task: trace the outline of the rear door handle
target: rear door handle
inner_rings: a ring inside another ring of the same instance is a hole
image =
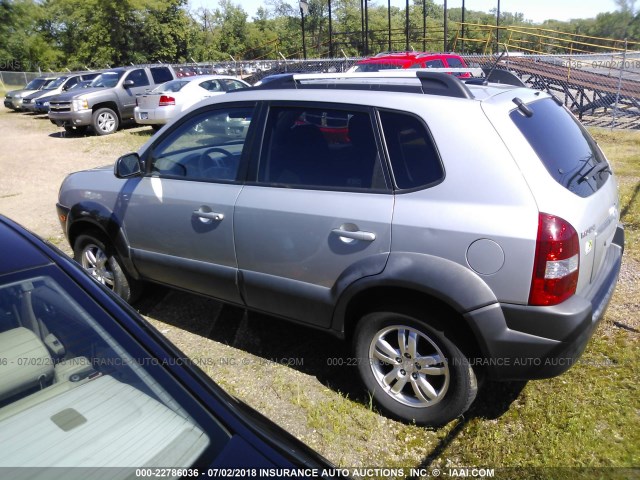
[[[340,228],[332,229],[332,232],[340,237],[356,240],[366,241],[370,242],[376,239],[375,233],[357,230],[358,231],[352,231],[344,230]]]

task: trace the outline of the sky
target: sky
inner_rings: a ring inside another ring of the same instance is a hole
[[[523,13],[526,20],[541,22],[547,19],[568,20],[572,18],[594,18],[598,13],[616,11],[616,5],[614,0],[500,0],[500,8],[502,12]],[[497,6],[497,0],[465,0],[465,8],[468,9],[488,12]],[[257,8],[264,4],[263,0],[232,0],[233,4],[240,5],[249,15],[249,19],[256,15]],[[195,9],[202,7],[213,9],[218,6],[218,0],[189,0],[190,6]],[[460,8],[463,0],[447,0],[447,8]],[[391,5],[400,8],[404,8],[406,0],[391,0]],[[371,0],[369,5],[383,6],[387,4],[387,0]],[[287,1],[295,7],[299,2],[292,0]],[[443,4],[442,0],[436,0],[435,4]]]

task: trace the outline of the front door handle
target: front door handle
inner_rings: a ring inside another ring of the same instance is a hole
[[[193,215],[209,220],[220,221],[224,219],[224,215],[223,213],[213,212],[208,212],[200,210],[193,211]]]
[[[332,232],[340,237],[346,238],[354,240],[369,241],[367,242],[375,241],[376,237],[375,233],[357,230],[355,231],[344,230],[340,228],[332,229]]]

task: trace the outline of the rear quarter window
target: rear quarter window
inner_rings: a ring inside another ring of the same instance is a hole
[[[440,182],[444,177],[444,172],[439,155],[428,130],[421,120],[414,116],[399,112],[381,111],[380,115],[386,144],[391,164],[396,187],[402,190],[424,188]]]
[[[580,197],[587,197],[594,193],[605,183],[611,172],[608,164],[600,149],[587,131],[564,107],[547,98],[526,105],[533,114],[528,117],[517,108],[509,114],[512,120],[527,140],[551,176],[560,184]]]

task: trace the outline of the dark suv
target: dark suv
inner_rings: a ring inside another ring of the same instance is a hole
[[[556,376],[569,368],[581,354],[607,306],[616,284],[623,251],[616,180],[602,151],[571,113],[550,94],[504,83],[494,84],[481,79],[464,82],[450,74],[420,70],[357,74],[287,75],[260,87],[207,99],[167,125],[138,152],[120,158],[114,167],[74,173],[62,183],[57,209],[63,228],[79,262],[100,281],[128,300],[135,299],[143,280],[169,285],[328,331],[353,343],[353,361],[374,400],[387,412],[406,421],[438,426],[462,414],[476,397],[478,373],[494,379],[529,379]]]

